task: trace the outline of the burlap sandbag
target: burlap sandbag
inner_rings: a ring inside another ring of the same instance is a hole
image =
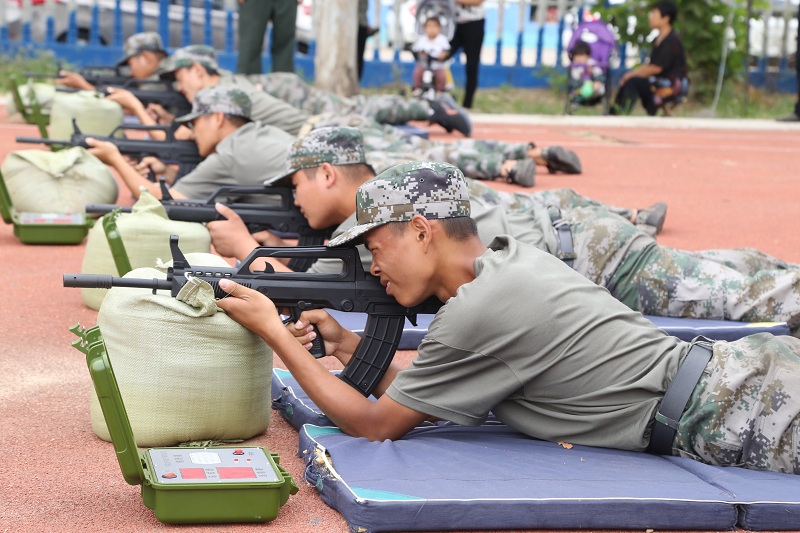
[[[102,332],[136,441],[140,447],[173,445],[190,441],[220,441],[246,439],[265,432],[269,424],[271,411],[271,393],[272,351],[260,338],[241,326],[216,307],[211,286],[195,277],[175,299],[163,290],[155,295],[148,289],[111,288],[99,313],[97,323]],[[90,410],[93,430],[101,439],[111,440],[96,394],[92,391]],[[134,269],[124,277],[147,279],[167,277],[161,270],[153,268]],[[187,259],[193,264],[226,265],[221,258],[208,254],[188,254]]]
[[[179,235],[179,246],[184,253],[210,251],[210,235],[204,225],[199,223],[175,221],[169,219],[161,202],[143,190],[139,200],[134,205],[131,213],[120,215],[115,222],[123,242],[132,268],[153,267],[158,260],[168,261],[172,258],[169,243],[170,235]],[[103,217],[97,221],[88,235],[81,272],[87,274],[102,274],[119,275],[103,226]],[[102,303],[108,292],[104,289],[81,289],[85,305],[96,310],[100,309]]]
[[[123,123],[123,111],[121,106],[115,102],[104,98],[102,94],[94,91],[79,91],[74,93],[56,92],[50,114],[49,138],[55,140],[69,140],[74,132],[72,121],[74,117],[81,132],[100,136],[106,136]]]
[[[117,181],[104,163],[80,146],[54,152],[39,150],[24,150],[11,152],[7,155],[0,168],[13,205],[17,212],[58,213],[84,213],[86,203],[115,203],[118,196],[118,188]]]
[[[56,87],[52,84],[37,82],[30,79],[25,83],[18,85],[17,90],[21,101],[28,111],[33,111],[29,109],[33,102],[38,103],[41,113],[47,115],[50,111],[52,106],[52,102],[56,92]],[[8,117],[11,117],[19,111],[16,107],[15,99],[10,94],[6,101]]]

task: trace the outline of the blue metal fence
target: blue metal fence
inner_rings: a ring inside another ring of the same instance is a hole
[[[218,49],[221,67],[234,70],[236,62],[236,0],[0,0],[0,46],[7,53],[23,48],[51,49],[59,59],[78,66],[115,63],[122,55],[122,42],[131,34],[142,31],[158,31],[170,50],[192,43],[206,43]],[[580,0],[487,0],[486,32],[480,77],[480,87],[507,85],[522,87],[547,87],[552,69],[561,69],[566,64],[565,47],[574,26],[588,11]],[[756,13],[751,21],[751,82],[756,85],[768,84],[780,90],[796,91],[794,68],[790,58],[796,55],[797,7],[794,2],[773,0],[768,8]],[[376,86],[400,80],[410,81],[414,58],[399,46],[400,38],[389,43],[389,35],[397,34],[404,10],[414,5],[408,0],[370,0],[369,23],[380,27],[380,34],[371,39],[362,86]],[[296,54],[296,68],[305,78],[313,79],[314,38],[306,44],[309,54]],[[312,33],[309,18],[298,15],[298,36]],[[463,69],[457,58],[452,70],[457,83],[463,83]],[[622,48],[621,57],[636,56],[636,51]],[[299,8],[310,12],[310,0],[304,0]],[[269,56],[265,53],[265,71],[269,70]],[[299,31],[302,24],[309,25],[305,32]]]

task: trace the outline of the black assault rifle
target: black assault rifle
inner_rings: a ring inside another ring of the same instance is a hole
[[[132,77],[128,68],[121,66],[108,66],[88,65],[77,71],[88,83],[95,86],[102,85],[118,86],[127,88],[131,84],[140,81]],[[59,62],[58,64],[55,73],[33,73],[29,72],[21,74],[27,78],[54,79],[60,78],[60,71],[64,70]]]
[[[171,83],[155,81],[135,80],[140,83],[122,85],[97,85],[95,90],[107,96],[110,92],[109,87],[118,87],[130,92],[141,102],[146,106],[149,104],[158,104],[176,116],[181,116],[187,114],[191,111],[192,106],[181,92],[175,91],[172,87]],[[65,87],[57,87],[56,91],[68,93],[81,91],[80,89]],[[142,88],[138,85],[146,85]]]
[[[16,137],[16,142],[23,143],[35,143],[61,147],[70,146],[80,146],[89,149],[86,139],[90,137],[102,141],[114,143],[122,154],[131,156],[139,160],[147,156],[153,156],[165,163],[180,164],[180,169],[178,178],[192,171],[202,159],[194,141],[176,140],[174,136],[175,126],[125,125],[117,127],[107,136],[87,134],[81,132],[73,117],[73,134],[69,140],[61,140],[22,136]],[[129,139],[115,136],[119,131],[130,130],[150,131],[157,130],[165,132],[167,139],[162,141],[147,139]]]
[[[225,218],[215,210],[215,203],[224,198],[247,196],[267,196],[275,198],[275,205],[266,205],[251,203],[223,203],[236,212],[241,218],[251,233],[267,230],[298,237],[298,246],[319,246],[332,235],[333,227],[323,230],[317,230],[310,227],[307,220],[298,208],[294,205],[292,188],[284,186],[222,186],[204,202],[173,199],[162,180],[161,184],[162,204],[170,220],[205,223]],[[84,207],[87,213],[105,214],[118,209],[122,212],[131,212],[131,207],[122,207],[112,204],[88,204]],[[310,256],[298,257],[291,258],[288,266],[295,271],[306,271],[316,259]]]
[[[364,271],[357,251],[354,247],[340,248],[313,247],[299,248],[256,248],[239,268],[198,266],[190,266],[178,246],[178,236],[170,237],[173,265],[168,271],[166,280],[152,279],[118,278],[109,275],[63,274],[64,287],[97,288],[128,287],[170,291],[174,298],[190,278],[195,277],[210,283],[217,298],[224,298],[228,294],[219,287],[220,279],[228,279],[267,295],[279,309],[286,308],[290,309],[290,320],[296,320],[304,309],[330,309],[368,314],[364,334],[351,360],[338,376],[366,396],[370,395],[388,369],[400,340],[406,318],[415,323],[417,314],[435,314],[443,303],[433,297],[412,308],[403,307],[393,297],[389,296],[377,278]],[[339,274],[320,274],[275,272],[268,264],[265,271],[251,271],[251,264],[259,258],[272,257],[304,257],[341,259],[342,269]],[[321,337],[319,332],[311,353],[318,358],[325,355]]]

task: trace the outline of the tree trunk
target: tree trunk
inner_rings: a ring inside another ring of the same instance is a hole
[[[315,67],[315,86],[320,89],[329,91],[342,96],[352,96],[358,92],[357,71],[357,2],[353,0],[317,0],[313,6],[313,17],[316,36]]]

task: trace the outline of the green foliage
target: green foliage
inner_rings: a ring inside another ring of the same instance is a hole
[[[723,53],[723,45],[727,46],[725,80],[738,80],[744,74],[745,62],[745,47],[747,17],[745,0],[674,0],[678,6],[678,16],[673,26],[680,37],[686,51],[693,98],[706,103],[712,98]],[[609,20],[618,30],[620,41],[641,47],[648,55],[652,45],[646,40],[651,31],[647,20],[649,9],[653,2],[649,0],[629,0],[621,4],[597,9],[605,21]],[[725,30],[730,22],[730,31]]]
[[[22,79],[22,73],[30,73],[55,74],[57,67],[57,61],[52,51],[32,48],[19,48],[13,55],[7,54],[0,55],[0,92],[7,92],[9,89],[9,80],[12,75]]]

